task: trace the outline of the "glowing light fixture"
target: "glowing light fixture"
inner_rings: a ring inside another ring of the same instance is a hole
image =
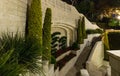
[[[116,17],[118,18],[116,19],[119,19],[120,21],[120,15]]]

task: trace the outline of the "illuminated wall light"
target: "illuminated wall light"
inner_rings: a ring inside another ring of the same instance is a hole
[[[117,13],[120,11],[118,10],[114,11]]]
[[[120,11],[118,14],[120,15]]]
[[[120,16],[116,16],[118,17],[116,18],[120,20]]]

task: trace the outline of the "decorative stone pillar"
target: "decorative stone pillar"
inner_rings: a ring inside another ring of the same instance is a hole
[[[110,50],[112,51],[108,51],[109,58],[111,67],[111,76],[120,76],[120,50]]]

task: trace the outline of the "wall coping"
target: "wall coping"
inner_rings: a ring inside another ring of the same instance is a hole
[[[107,52],[109,56],[110,56],[118,60],[120,60],[120,50],[108,50],[108,52]]]

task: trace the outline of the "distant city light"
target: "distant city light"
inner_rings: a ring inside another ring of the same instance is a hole
[[[116,19],[119,19],[120,21],[120,15],[116,17],[118,18]]]

